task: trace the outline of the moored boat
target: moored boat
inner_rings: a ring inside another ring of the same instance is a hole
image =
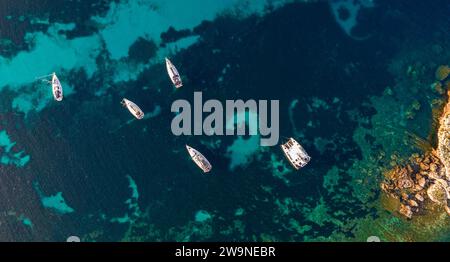
[[[142,119],[144,116],[144,112],[133,102],[125,98],[123,98],[121,102],[121,104],[129,110],[131,114],[137,118],[138,119]]]
[[[63,91],[62,86],[55,72],[52,75],[51,86],[52,84],[52,92],[55,100],[58,101],[62,101],[63,97]]]
[[[51,74],[39,77],[34,78],[37,79],[39,79],[47,83],[51,84],[53,97],[57,101],[62,101],[63,99],[63,89],[61,84],[55,72],[54,72]],[[51,76],[51,80],[47,79]]]
[[[291,138],[289,138],[289,140],[285,143],[281,145],[282,150],[284,153],[286,157],[294,168],[298,170],[303,167],[309,162],[311,158],[310,157],[304,149],[295,139]]]
[[[189,153],[191,158],[196,164],[199,168],[203,170],[203,172],[207,173],[211,171],[212,167],[210,163],[206,158],[205,156],[195,149],[187,145],[186,146],[187,150]]]
[[[167,71],[170,78],[175,87],[178,88],[182,87],[183,85],[181,78],[181,77],[178,71],[171,61],[167,58],[165,58],[166,66]]]

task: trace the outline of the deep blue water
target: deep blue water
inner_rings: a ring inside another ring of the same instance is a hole
[[[43,85],[34,81],[18,84],[5,82],[0,91],[0,130],[5,130],[13,146],[10,153],[2,146],[1,156],[22,152],[31,158],[22,166],[14,162],[0,164],[0,241],[64,241],[68,236],[76,235],[87,241],[268,241],[312,241],[340,234],[354,240],[355,232],[336,221],[344,223],[378,215],[371,204],[378,197],[378,180],[371,181],[367,187],[373,194],[366,203],[355,197],[352,177],[347,172],[355,161],[362,159],[362,150],[352,137],[362,118],[369,118],[377,112],[370,104],[370,97],[381,95],[387,86],[394,86],[398,76],[389,71],[389,65],[407,45],[413,50],[428,40],[436,42],[448,36],[448,1],[430,1],[375,1],[375,6],[360,10],[355,35],[370,35],[367,39],[357,40],[345,33],[332,14],[329,3],[325,1],[286,4],[263,15],[237,16],[229,13],[199,23],[192,28],[168,29],[164,31],[159,42],[146,35],[135,37],[132,26],[118,37],[135,39],[126,56],[119,59],[113,58],[105,40],[99,41],[99,51],[93,59],[97,68],[91,73],[83,66],[54,62],[68,58],[48,49],[44,57],[29,56],[35,59],[47,60],[73,90],[60,104],[51,100],[50,93],[41,92],[37,97],[27,98],[33,106],[26,112],[12,102],[23,92],[32,94]],[[230,171],[227,150],[237,137],[184,136],[176,137],[170,132],[170,124],[174,114],[170,112],[171,103],[177,99],[193,100],[193,91],[202,91],[204,99],[280,99],[280,132],[283,137],[297,137],[313,159],[307,167],[296,173],[288,166],[288,173],[281,179],[270,169],[275,158],[288,164],[277,146],[256,152],[248,163]],[[93,16],[105,17],[112,7],[110,1],[16,1],[0,0],[0,56],[11,60],[37,49],[40,42],[27,41],[26,32],[37,38],[38,32],[47,32],[56,24],[75,23],[73,28],[59,30],[57,34],[70,41],[99,34],[106,26],[92,20]],[[175,91],[168,79],[163,62],[158,52],[177,40],[197,35],[198,41],[186,48],[170,52],[171,58],[181,72],[185,83],[183,88]],[[191,161],[183,147],[188,143],[204,153],[213,164],[213,173],[204,176]],[[122,97],[129,97],[149,113],[158,108],[156,116],[142,121],[129,121],[133,118],[119,103]],[[334,193],[323,187],[324,175],[334,167],[338,167],[340,180]],[[326,219],[308,216],[320,201],[324,201],[328,209]],[[113,81],[121,70],[135,73],[135,79]],[[199,210],[205,210],[212,217],[204,221],[195,220]],[[35,61],[31,60],[23,67],[39,76]],[[75,61],[85,64],[84,54],[75,55]],[[315,138],[333,141],[321,147]],[[48,103],[41,109],[37,109],[43,95]],[[301,233],[292,220],[309,230]],[[9,64],[1,59],[0,70],[6,70]],[[137,20],[156,28],[155,21]],[[13,71],[17,78],[21,78],[21,71]],[[294,98],[299,103],[290,110]],[[78,48],[62,43],[63,48]],[[34,23],[37,18],[48,22]],[[436,57],[436,64],[445,62]],[[356,112],[357,119],[347,112]],[[380,145],[372,144],[374,152]]]

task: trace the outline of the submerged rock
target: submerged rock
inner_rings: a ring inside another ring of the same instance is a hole
[[[442,65],[438,67],[435,73],[435,76],[437,80],[442,81],[446,79],[449,76],[450,72],[450,67],[446,65]]]

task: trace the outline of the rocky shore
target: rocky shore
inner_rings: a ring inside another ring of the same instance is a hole
[[[406,164],[399,165],[384,173],[385,178],[381,185],[381,189],[391,197],[400,201],[398,212],[410,220],[415,215],[421,214],[424,210],[427,204],[441,206],[450,216],[450,111],[450,90],[447,97],[447,102],[438,120],[439,127],[437,130],[437,147],[426,151],[421,154],[413,154],[408,160]],[[436,71],[436,76],[437,82],[434,86],[438,92],[443,93],[449,89],[450,83],[450,68],[447,66],[440,66]]]

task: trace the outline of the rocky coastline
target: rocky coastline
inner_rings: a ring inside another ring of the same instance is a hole
[[[427,205],[439,205],[450,217],[450,110],[450,91],[446,92],[449,88],[450,84],[450,67],[443,65],[436,70],[436,78],[437,82],[434,85],[436,91],[442,94],[447,93],[446,104],[442,111],[436,120],[438,125],[437,132],[436,138],[437,146],[433,147],[431,146],[421,154],[415,153],[404,163],[396,166],[384,173],[384,180],[381,184],[381,189],[389,196],[399,201],[398,209],[398,213],[411,220],[415,215],[419,215],[423,213]],[[429,145],[436,144],[429,140]]]

